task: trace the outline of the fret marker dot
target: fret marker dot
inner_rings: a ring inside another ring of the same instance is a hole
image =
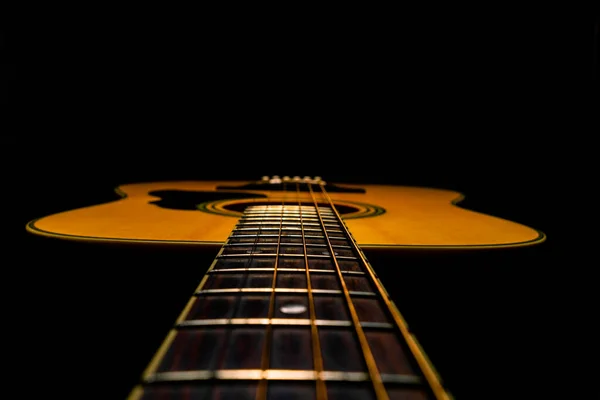
[[[280,311],[285,314],[298,314],[302,313],[306,311],[306,307],[304,305],[298,304],[288,304],[281,307],[280,306]]]

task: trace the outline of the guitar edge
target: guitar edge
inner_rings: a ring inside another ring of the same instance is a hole
[[[544,242],[547,236],[542,232],[515,222],[469,210],[457,206],[464,197],[461,193],[447,190],[417,187],[378,185],[345,185],[351,187],[361,187],[366,189],[365,193],[340,193],[330,194],[333,203],[356,208],[354,212],[344,216],[345,222],[360,247],[366,250],[454,250],[504,248],[530,246]],[[220,247],[233,229],[239,217],[235,212],[221,212],[229,204],[245,201],[258,201],[230,198],[228,202],[220,201],[219,207],[205,207],[219,202],[205,202],[203,209],[210,209],[215,212],[203,212],[196,209],[171,209],[158,206],[161,197],[152,194],[167,190],[195,193],[214,193],[217,185],[223,184],[236,185],[245,182],[229,182],[186,181],[182,182],[164,182],[123,185],[114,190],[122,197],[111,202],[58,213],[31,221],[25,227],[32,234],[65,240],[135,245]],[[306,194],[249,191],[261,200],[281,204],[281,201],[303,201]],[[377,208],[380,212],[369,214],[360,208]],[[322,194],[315,193],[317,201],[326,201]]]

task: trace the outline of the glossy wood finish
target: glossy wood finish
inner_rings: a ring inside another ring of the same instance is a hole
[[[440,248],[444,249],[502,247],[529,245],[545,240],[544,234],[518,223],[464,209],[454,205],[462,199],[462,194],[453,191],[427,188],[378,185],[343,185],[350,187],[365,188],[367,193],[329,193],[334,202],[364,203],[373,204],[386,210],[384,214],[362,218],[347,218],[346,223],[361,248]],[[130,184],[121,186],[117,189],[124,197],[114,202],[77,209],[41,218],[30,223],[27,229],[32,233],[57,237],[71,240],[100,241],[113,241],[136,244],[150,242],[170,245],[222,245],[235,225],[239,216],[229,216],[195,210],[185,211],[161,208],[149,203],[159,199],[147,193],[162,190],[213,191],[217,185],[241,185],[248,182],[186,181]],[[288,193],[268,191],[255,193],[268,195],[268,200],[280,205],[282,200],[295,201],[311,200],[308,193],[298,194],[292,190]],[[315,193],[319,201],[324,197],[316,186]]]

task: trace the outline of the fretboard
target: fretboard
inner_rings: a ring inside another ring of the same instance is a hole
[[[152,400],[183,399],[344,399],[424,399],[447,398],[434,372],[406,327],[394,305],[339,215],[331,206],[312,204],[261,205],[248,207],[217,256],[188,304],[144,373],[142,381],[132,392],[130,399]]]

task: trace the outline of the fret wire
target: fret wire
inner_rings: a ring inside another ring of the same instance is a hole
[[[323,185],[319,185],[322,193],[331,207],[334,213],[339,220],[342,228],[354,246],[357,254],[376,287],[381,299],[383,300],[387,307],[388,312],[392,317],[396,325],[423,373],[433,393],[437,400],[449,400],[450,397],[442,385],[438,375],[414,336],[409,331],[405,321],[395,306],[391,301],[387,292],[377,277],[345,225],[331,198]],[[309,190],[312,190],[309,184]]]
[[[309,311],[311,338],[313,358],[313,368],[317,373],[316,390],[316,396],[317,400],[327,400],[327,392],[325,382],[320,378],[323,370],[323,361],[318,329],[316,322],[316,314],[308,259],[303,217],[300,214],[300,219],[303,247],[304,258],[306,273]],[[298,183],[296,183],[296,192],[298,196],[298,203],[301,207],[300,196],[300,187]]]
[[[269,216],[261,218],[254,216],[243,215],[240,219],[240,221],[246,221],[250,220],[257,221],[275,221],[279,220],[279,218],[274,216]],[[299,221],[300,217],[298,216],[294,216],[292,217],[283,217],[281,218],[285,221],[291,220],[295,221]],[[310,217],[304,219],[315,220],[314,218]]]
[[[304,256],[302,254],[274,253],[250,253],[259,257],[274,257],[278,254],[283,255],[286,257],[294,258],[292,257],[299,258]],[[249,257],[251,254],[222,254],[217,256],[218,259],[236,258],[240,258]],[[331,257],[328,255],[311,254],[307,256],[310,259],[328,259]],[[357,258],[352,256],[343,256],[337,255],[336,258],[340,260],[357,260]]]
[[[247,242],[249,243],[227,243],[226,246],[231,247],[250,247],[256,245],[266,245],[264,246],[274,245],[274,243],[253,243]],[[307,244],[307,248],[325,248],[328,246],[325,244]],[[294,247],[301,247],[304,245],[301,243],[284,243],[285,246]],[[352,247],[347,245],[334,245],[334,248],[339,249],[352,249]]]
[[[250,228],[241,228],[237,227],[236,229],[235,227],[235,231],[254,231],[258,230],[263,231],[278,231],[278,229],[276,228],[258,228],[254,227]],[[305,230],[307,231],[316,232],[320,232],[320,229],[306,228]],[[298,231],[301,229],[292,228],[288,228],[288,230],[292,230],[296,231],[297,229]],[[334,231],[337,233],[343,233],[340,231]]]
[[[265,267],[263,268],[253,268],[249,267],[247,268],[235,268],[219,269],[215,270],[207,271],[207,273],[228,273],[251,272],[272,272],[274,268]],[[278,271],[283,272],[304,272],[306,268],[278,268]],[[336,272],[332,270],[320,269],[310,269],[310,271],[314,273],[331,274],[335,274]],[[342,274],[347,275],[365,275],[365,273],[361,271],[342,271]],[[301,254],[296,256],[302,256]]]
[[[261,235],[253,234],[238,234],[234,229],[232,236],[230,237],[235,238],[247,238],[259,236],[262,237],[277,237],[280,235],[274,234],[259,234]],[[321,236],[316,236],[308,234],[304,234],[307,239],[319,239],[323,237]],[[287,235],[288,237],[295,238],[299,238],[303,236],[301,235],[291,234],[293,235]],[[346,240],[346,238],[344,237],[338,236],[340,237],[334,237],[330,236],[331,239]],[[250,243],[247,244],[250,245]]]
[[[267,217],[278,218],[283,215],[284,217],[291,218],[295,218],[299,216],[299,215],[308,216],[311,218],[316,218],[316,211],[312,210],[312,212],[302,211],[303,212],[296,211],[294,212],[290,211],[286,211],[285,209],[280,211],[263,211],[258,210],[256,211],[250,211],[245,213],[246,217],[251,218],[263,213]]]
[[[291,206],[285,206],[284,211],[287,214],[297,214],[301,213],[306,214],[317,214],[312,204],[308,206],[302,206],[299,208],[295,204]],[[273,210],[277,208],[266,208],[260,205],[254,205],[252,210],[249,210],[249,214],[258,212],[258,210],[273,212]],[[274,205],[275,203],[276,197],[270,197]]]
[[[252,224],[262,222],[275,222],[279,220],[274,217],[269,217],[261,219],[257,217],[243,217],[238,220],[238,224]],[[292,218],[288,217],[289,218],[283,218],[284,223],[299,223],[301,217],[296,217]],[[318,224],[318,219],[311,217],[302,217],[303,220],[310,224]],[[330,223],[334,223],[336,221],[329,220]]]
[[[296,206],[293,206],[293,208],[284,206],[284,208],[285,212],[290,213],[297,213],[301,212],[306,213],[315,213],[314,209],[311,204],[311,206],[301,206],[299,210]],[[271,210],[277,208],[277,207],[261,205],[255,205],[252,210]],[[271,199],[275,199],[274,197]]]
[[[272,282],[272,290],[269,301],[268,318],[272,319],[274,314],[275,298],[275,293],[277,277],[277,269],[279,260],[279,256],[282,232],[283,219],[281,219],[279,226],[279,234],[277,242],[277,247],[276,251]],[[269,369],[270,359],[270,351],[272,339],[272,325],[266,325],[265,338],[261,361],[261,368],[264,372]],[[256,400],[267,400],[267,380],[261,379],[258,385],[256,395]],[[285,207],[285,198],[283,198],[281,206],[281,213],[280,218],[283,218]],[[286,184],[285,181],[282,186],[285,194]]]
[[[313,324],[312,319],[286,318],[218,318],[216,319],[191,319],[182,321],[176,324],[177,329],[194,328],[200,326],[216,326],[239,325],[249,326],[253,325],[298,326],[296,325],[304,326]],[[315,316],[314,324],[317,326],[327,326],[346,327],[353,328],[352,321],[340,320],[332,320],[316,319]],[[393,324],[382,322],[369,322],[365,321],[360,323],[364,328],[373,329],[381,329],[385,330],[394,328]]]
[[[308,293],[308,289],[294,288],[248,288],[244,287],[242,288],[212,289],[205,289],[195,292],[195,296],[210,294],[229,294],[233,295],[251,293]],[[312,294],[343,294],[344,291],[332,289],[312,289]],[[354,296],[362,296],[369,297],[376,296],[376,294],[372,292],[349,291],[350,294]]]
[[[376,396],[378,400],[390,400],[383,383],[376,363],[363,330],[360,324],[359,318],[346,285],[332,245],[327,230],[323,229],[325,238],[330,250],[332,259],[336,268],[338,279],[344,293],[344,295],[362,351]],[[321,213],[311,184],[309,182],[308,188],[316,208],[318,216],[321,221]],[[332,212],[335,212],[333,203],[330,203]],[[341,219],[338,213],[338,218],[341,224]]]
[[[261,221],[253,221],[247,222],[243,221],[237,223],[236,226],[274,226],[279,225],[282,223],[292,226],[298,226],[300,225],[300,221],[296,222],[297,221],[290,222],[292,221],[278,221],[280,222],[272,221],[274,222],[268,221],[267,222]],[[305,226],[321,226],[317,223],[304,223]]]
[[[162,372],[154,374],[147,380],[147,383],[153,385],[167,382],[171,383],[178,382],[188,382],[214,380],[220,381],[235,380],[242,380],[251,381],[264,379],[286,381],[302,381],[306,382],[317,381],[352,382],[365,382],[369,380],[369,374],[362,372],[325,371],[317,372],[313,370],[296,370],[274,369],[265,370],[251,369],[221,369],[219,370],[198,370],[180,371]],[[423,383],[420,377],[411,375],[391,374],[384,374],[381,379],[388,383],[410,387],[420,387]]]

